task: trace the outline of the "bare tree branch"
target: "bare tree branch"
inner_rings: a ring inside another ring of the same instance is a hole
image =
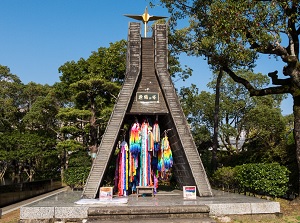
[[[277,85],[287,85],[291,84],[291,80],[292,80],[291,78],[283,79],[278,79],[278,74],[277,76],[278,71],[276,69],[276,71],[268,73],[268,76],[271,77],[272,83],[272,84]]]
[[[245,79],[238,76],[229,68],[227,67],[223,67],[223,69],[235,82],[243,84],[249,92],[250,94],[250,96],[261,96],[274,94],[278,94],[291,93],[291,90],[289,85],[284,85],[276,87],[272,87],[261,89],[256,89],[252,86],[250,82]]]

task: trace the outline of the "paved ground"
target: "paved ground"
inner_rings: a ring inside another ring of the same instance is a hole
[[[124,205],[127,206],[145,206],[149,207],[154,206],[171,206],[202,205],[206,205],[210,207],[210,214],[214,216],[218,215],[251,214],[272,214],[280,212],[280,204],[276,202],[238,194],[219,191],[213,191],[214,195],[213,197],[198,197],[194,200],[186,200],[183,198],[182,191],[176,190],[169,192],[163,191],[159,192],[155,197],[138,197],[135,195],[131,195],[127,197],[128,201],[124,203],[122,202],[109,202],[99,203],[97,199],[91,199],[90,203],[78,204],[74,203],[81,200],[81,191],[74,191],[66,190],[52,196],[48,196],[33,203],[31,203],[22,208],[20,213],[21,217],[28,218],[32,216],[37,218],[44,214],[42,213],[55,214],[59,214],[62,218],[65,212],[68,215],[74,215],[79,217],[86,216],[88,208],[93,206],[97,206],[101,207],[101,205],[108,206]],[[119,198],[113,198],[114,201]],[[33,216],[35,212],[37,216]]]
[[[278,202],[274,202],[247,196],[219,191],[214,191],[214,197],[197,197],[196,200],[185,200],[182,195],[182,191],[176,190],[170,192],[162,191],[158,193],[155,197],[137,197],[134,195],[129,196],[126,203],[101,203],[84,205],[76,204],[75,202],[81,201],[81,191],[71,191],[67,187],[49,193],[2,208],[2,215],[21,209],[21,214],[20,212],[21,219],[25,216],[26,218],[35,215],[36,210],[43,215],[43,209],[51,208],[55,209],[55,213],[60,213],[62,215],[72,213],[72,214],[77,213],[86,214],[88,207],[95,206],[100,206],[102,205],[107,206],[111,205],[115,206],[119,205],[138,206],[163,206],[170,205],[168,206],[181,205],[208,205],[213,213],[217,211],[222,215],[233,214],[246,214],[273,213],[280,212],[280,206]]]
[[[183,199],[182,191],[179,190],[169,191],[170,192],[164,191],[158,192],[155,197],[148,196],[144,197],[138,197],[134,195],[127,196],[128,202],[125,204],[120,204],[118,205],[141,206],[155,206],[178,205],[198,205],[205,204],[203,205],[216,204],[224,204],[233,203],[237,204],[252,203],[259,203],[263,204],[268,203],[272,203],[274,202],[249,196],[245,196],[240,194],[234,193],[230,193],[221,191],[213,190],[214,196],[212,197],[198,197],[194,200],[187,200]],[[82,193],[81,191],[72,191],[67,187],[60,189],[40,196],[3,208],[3,213],[14,210],[23,206],[34,207],[44,207],[49,206],[66,207],[74,207],[79,206],[74,202],[80,201]],[[97,199],[90,199],[92,200],[90,204],[93,206],[93,200],[99,200]],[[105,206],[109,205],[109,203],[104,203]],[[102,205],[97,203],[96,206]],[[114,202],[112,205],[116,205]]]
[[[8,206],[3,207],[2,210],[2,215],[4,215],[16,210],[20,209],[21,207],[29,205],[35,202],[37,202],[44,199],[60,193],[63,192],[65,192],[69,190],[69,187],[64,187],[62,188],[57,190],[41,195],[28,199],[25,200]]]

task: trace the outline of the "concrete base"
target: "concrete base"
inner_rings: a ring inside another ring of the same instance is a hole
[[[151,219],[155,222],[160,219],[163,219],[168,221],[174,219],[197,219],[202,223],[203,218],[208,219],[209,215],[209,207],[205,205],[198,205],[196,206],[167,206],[163,207],[157,206],[131,206],[109,207],[90,207],[88,211],[88,222],[103,222],[115,220],[118,221],[125,221],[138,220],[142,221],[146,219]],[[215,222],[214,220],[210,219],[210,222]]]
[[[213,216],[236,215],[244,215],[267,214],[273,214],[278,215],[280,212],[280,203],[278,202],[261,199],[255,197],[240,195],[242,194],[231,193],[220,191],[214,191],[214,197],[210,199],[204,197],[202,202],[210,207],[210,215]]]
[[[51,196],[39,201],[20,208],[20,222],[26,223],[33,222],[53,222],[55,218],[55,222],[86,222],[89,217],[89,213],[95,213],[102,209],[108,212],[111,210],[123,209],[120,207],[125,207],[125,209],[138,209],[141,207],[151,210],[151,209],[156,210],[163,209],[166,207],[172,207],[178,211],[181,208],[187,210],[194,207],[200,206],[204,208],[208,207],[209,213],[209,217],[217,218],[221,216],[258,215],[278,216],[280,212],[280,206],[279,202],[270,201],[253,197],[219,191],[214,191],[214,197],[198,197],[194,200],[185,200],[181,191],[176,190],[171,192],[158,192],[155,197],[138,197],[134,195],[129,195],[127,203],[122,203],[118,204],[113,202],[110,204],[110,202],[98,204],[75,204],[75,202],[79,201],[81,196],[81,191],[67,191]]]

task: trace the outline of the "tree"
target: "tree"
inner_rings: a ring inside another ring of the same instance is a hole
[[[13,159],[12,153],[6,149],[4,145],[7,140],[7,133],[10,134],[16,129],[20,129],[20,119],[22,115],[21,107],[20,105],[22,104],[20,96],[22,92],[23,85],[17,75],[11,73],[9,68],[5,66],[0,65],[0,105],[1,103],[0,110],[0,135],[1,139],[0,154],[0,180],[4,179],[5,172],[11,167],[11,162]]]
[[[22,107],[24,116],[22,119],[23,128],[22,133],[19,138],[25,141],[25,143],[19,143],[23,146],[17,146],[22,151],[18,163],[23,165],[22,169],[26,174],[31,182],[34,176],[42,180],[45,177],[55,177],[58,168],[59,168],[58,158],[58,153],[55,148],[58,130],[58,123],[56,117],[60,104],[54,94],[53,88],[47,85],[42,85],[31,82],[24,86],[22,93],[23,103]],[[46,159],[48,162],[51,158],[52,167],[46,165]],[[43,170],[47,167],[47,174]]]
[[[42,169],[43,164],[43,160],[53,156],[56,152],[54,148],[56,142],[55,138],[47,137],[38,134],[33,132],[29,132],[11,131],[0,135],[0,155],[1,165],[5,164],[7,169],[11,172],[12,179],[18,181],[23,180],[27,180],[21,175],[25,175],[28,180],[32,181],[38,170]]]
[[[191,55],[204,56],[210,65],[215,70],[222,68],[235,81],[244,85],[249,92],[251,96],[258,96],[289,93],[293,98],[294,133],[296,148],[296,154],[298,165],[298,182],[300,179],[300,96],[299,92],[300,84],[299,47],[299,36],[300,32],[299,21],[300,16],[299,12],[300,8],[300,3],[295,0],[275,1],[277,0],[259,1],[241,1],[225,0],[227,1],[215,0],[210,1],[204,0],[181,1],[171,0],[160,0],[168,9],[171,14],[170,20],[174,37],[172,41],[177,52],[185,52]],[[286,64],[283,68],[282,73],[286,78],[279,78],[278,71],[270,71],[268,75],[272,81],[273,86],[257,89],[248,81],[237,74],[236,70],[242,68],[252,69],[261,54],[274,56]],[[188,26],[179,30],[175,30],[179,20],[188,18],[189,22]],[[300,183],[298,191],[300,193]]]
[[[64,109],[61,110],[59,116],[64,115],[65,126],[71,123],[76,124],[72,126],[83,127],[89,132],[85,137],[83,130],[80,138],[85,139],[91,153],[95,155],[99,143],[99,139],[103,133],[114,104],[120,89],[120,86],[125,76],[126,64],[126,41],[122,40],[111,44],[108,48],[100,47],[97,52],[92,52],[91,56],[86,61],[82,58],[77,62],[68,62],[59,68],[59,70],[62,74],[61,78],[61,84],[66,92],[66,100],[73,103],[67,105],[68,113],[64,112]],[[68,134],[74,135],[74,132],[68,132]],[[77,116],[84,113],[86,115]],[[72,115],[67,118],[67,114]]]
[[[39,97],[46,97],[50,91],[52,87],[46,84],[47,85],[38,84],[34,82],[30,82],[24,86],[22,91],[24,103],[23,108],[24,110],[29,111],[34,103],[37,99]]]
[[[109,47],[101,47],[96,51],[92,52],[89,58],[85,59],[82,58],[78,61],[67,62],[58,69],[62,74],[60,77],[61,82],[57,83],[55,86],[57,96],[63,103],[56,117],[61,124],[59,137],[60,141],[57,146],[61,161],[61,175],[63,181],[68,180],[71,175],[65,175],[73,172],[67,171],[69,165],[70,154],[76,153],[80,151],[88,152],[94,160],[102,135],[104,132],[126,72],[126,48],[127,44],[125,40],[121,40],[114,43],[111,43]]]
[[[56,133],[51,129],[55,129],[56,124],[54,118],[57,111],[56,103],[53,103],[53,99],[49,93],[51,89],[49,85],[42,85],[31,82],[26,85],[21,82],[17,75],[11,73],[8,67],[0,65],[0,142],[0,179],[3,179],[7,173],[11,173],[12,178],[19,180],[24,176],[30,180],[33,180],[38,171],[42,170],[46,165],[44,160],[55,157],[55,153]]]
[[[30,106],[30,110],[24,115],[23,120],[24,124],[25,124],[27,129],[43,132],[47,133],[48,136],[53,136],[51,137],[56,138],[56,136],[58,128],[58,124],[55,116],[58,112],[59,106],[56,98],[51,95],[51,93],[50,93],[46,96],[37,96],[35,102]]]
[[[20,105],[22,104],[22,99],[21,95],[23,86],[20,79],[15,75],[11,73],[9,68],[5,66],[0,65],[0,105],[1,103],[0,112],[0,132],[11,131],[15,128],[18,128],[20,124],[19,120],[20,120],[22,113]]]
[[[278,110],[284,95],[265,96],[260,98],[254,97],[250,98],[249,92],[247,90],[242,84],[237,83],[231,79],[229,75],[225,74],[222,79],[220,99],[222,101],[221,106],[221,110],[220,114],[221,118],[221,133],[219,136],[221,140],[223,145],[229,153],[235,152],[239,152],[241,148],[237,148],[240,143],[240,138],[242,134],[249,134],[246,128],[247,122],[252,121],[255,123],[258,119],[251,120],[246,118],[250,111],[255,108],[261,109],[266,107],[270,109]],[[257,88],[261,88],[268,85],[268,77],[259,73],[258,74],[245,70],[235,71],[239,76],[244,78]],[[216,85],[216,76],[213,81],[207,85],[212,89],[214,89]],[[263,109],[262,115],[266,115],[265,114]],[[234,139],[234,143],[232,143],[231,139]]]
[[[202,154],[207,153],[204,151],[212,147],[211,170],[215,170],[217,161],[221,162],[220,165],[228,165],[228,160],[232,160],[231,157],[237,157],[237,154],[243,151],[249,151],[246,156],[241,162],[247,162],[258,154],[265,158],[255,160],[260,162],[267,161],[274,161],[282,163],[285,156],[280,154],[286,151],[281,141],[285,141],[285,135],[287,131],[285,128],[288,122],[284,120],[279,109],[279,105],[283,96],[274,96],[270,95],[262,97],[254,97],[250,98],[249,93],[242,84],[234,82],[225,72],[220,82],[220,74],[214,74],[214,79],[207,85],[216,93],[211,93],[203,91],[199,93],[195,85],[193,85],[189,88],[182,88],[180,92],[181,103],[188,120],[191,124],[192,130],[196,140],[196,143]],[[259,74],[254,74],[248,71],[239,71],[239,75],[246,78],[250,82],[258,86],[263,86],[267,84],[266,80],[266,76]],[[224,151],[222,156],[216,157],[219,147]],[[216,105],[215,98],[220,98],[220,102]],[[215,126],[219,126],[219,131],[215,130]],[[204,129],[206,129],[206,134],[202,134]],[[219,111],[214,112],[217,106]],[[231,164],[236,164],[239,162],[235,161]],[[218,120],[214,117],[218,114]],[[218,82],[219,87],[215,88]],[[212,141],[217,139],[217,143]],[[253,149],[256,145],[258,149]],[[279,159],[275,158],[280,155]],[[243,147],[243,142],[246,142]],[[246,154],[244,152],[241,156]]]
[[[213,122],[214,123],[213,125],[214,127],[212,143],[212,156],[211,163],[212,171],[218,170],[217,169],[217,150],[219,146],[218,140],[219,130],[219,119],[220,101],[220,96],[221,92],[220,91],[221,86],[221,82],[223,75],[223,71],[221,68],[220,71],[217,76],[216,86],[215,89],[216,95],[215,99],[214,112],[213,117],[214,115]]]

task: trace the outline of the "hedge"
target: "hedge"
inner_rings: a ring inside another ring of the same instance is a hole
[[[285,166],[281,166],[277,163],[254,163],[252,164],[244,164],[239,166],[231,167],[223,167],[219,169],[213,174],[212,178],[213,182],[216,187],[220,187],[220,185],[224,188],[225,186],[229,189],[237,190],[244,193],[249,192],[255,194],[265,195],[275,197],[279,197],[285,195],[288,189],[289,175],[289,171]]]
[[[72,189],[76,188],[78,189],[82,189],[84,186],[86,182],[90,169],[90,167],[86,167],[82,166],[84,167],[70,167],[65,171],[64,175],[64,179],[65,183],[71,187]]]

